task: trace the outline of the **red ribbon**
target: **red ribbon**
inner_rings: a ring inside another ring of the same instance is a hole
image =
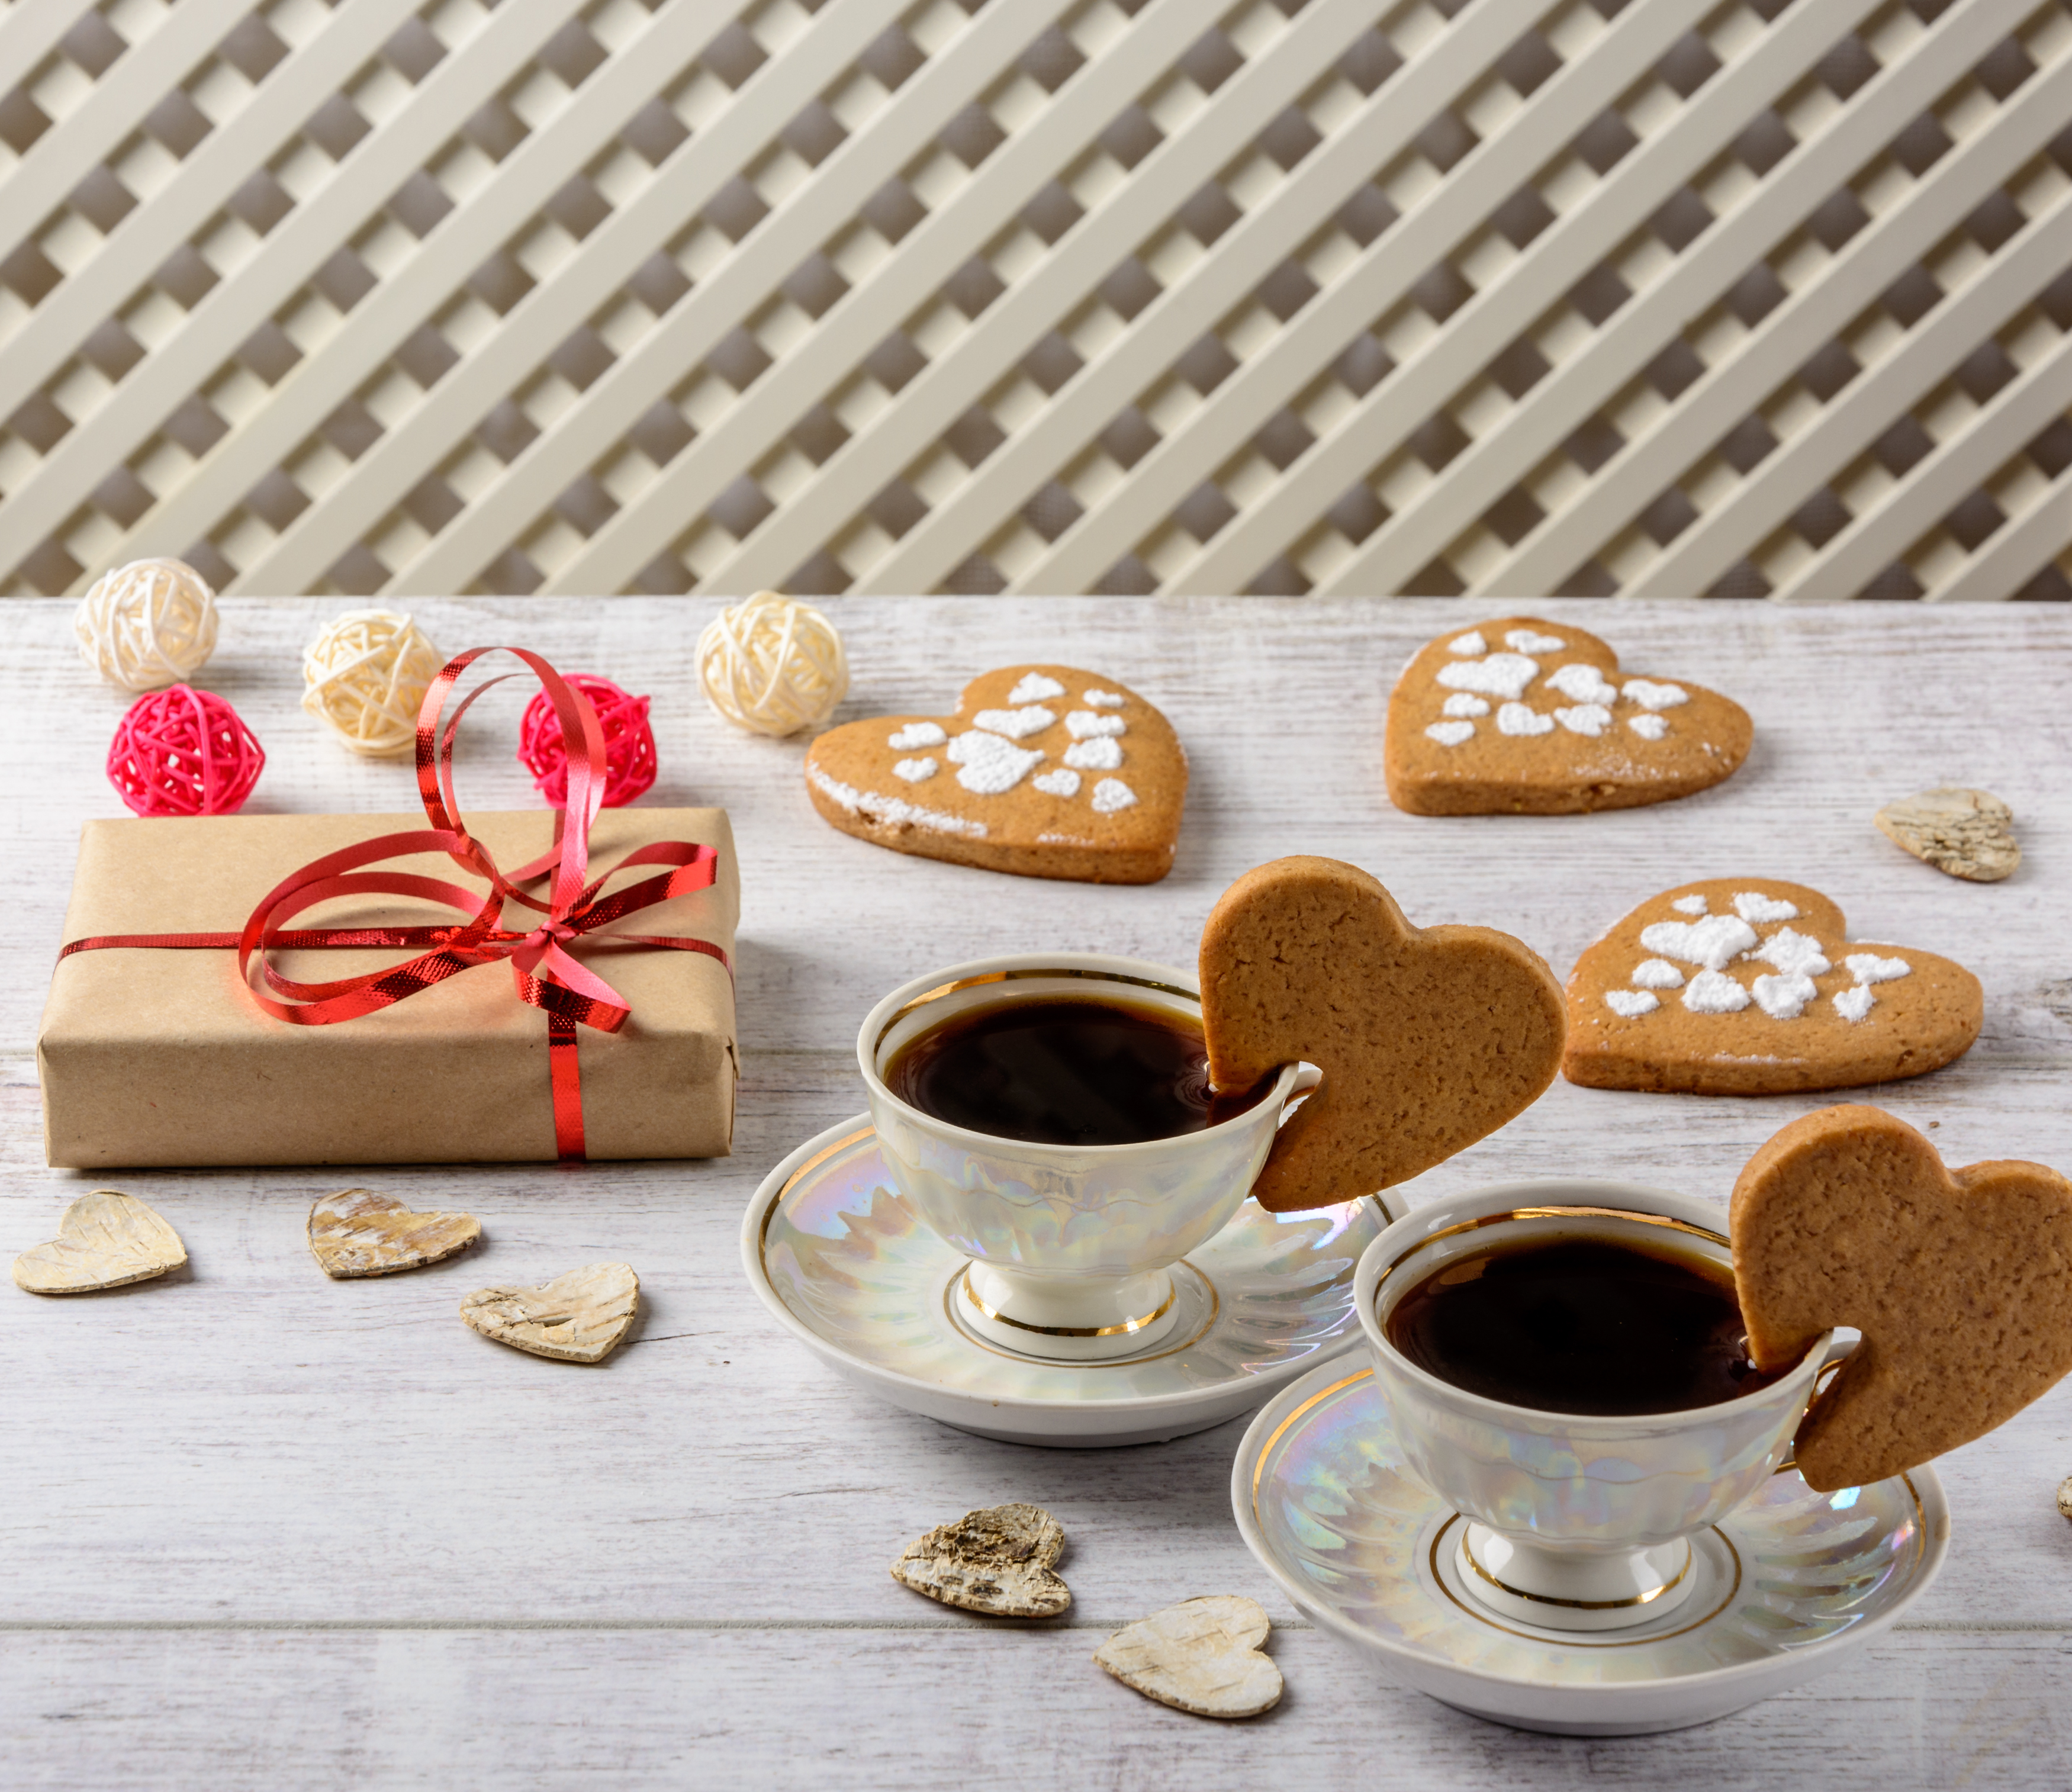
[[[617,1033],[631,1011],[618,992],[570,954],[569,947],[636,911],[713,885],[717,866],[714,847],[671,841],[639,848],[589,882],[589,832],[603,804],[606,746],[593,706],[541,656],[516,647],[473,649],[449,661],[428,688],[418,717],[415,754],[419,789],[432,828],[380,836],[320,857],[292,873],[260,902],[240,933],[92,936],[68,943],[59,956],[111,947],[236,948],[245,989],[265,1011],[292,1025],[323,1026],[372,1014],[475,966],[508,960],[520,1000],[543,1011],[549,1027],[549,1066],[557,1155],[565,1161],[586,1156],[576,1028]],[[510,651],[539,678],[568,745],[568,799],[556,812],[554,847],[507,877],[460,820],[450,767],[454,734],[468,707],[502,677],[481,685],[445,716],[446,703],[462,674],[483,653]],[[458,925],[287,929],[281,923],[327,899],[360,895],[402,895],[446,905],[466,917]],[[371,946],[430,947],[402,964],[327,983],[298,983],[278,972],[266,955],[274,950]],[[441,851],[489,883],[486,894],[420,874],[360,870],[384,859]],[[615,934],[591,944],[696,951],[732,968],[722,948],[697,938]],[[606,896],[602,887],[617,873],[641,865],[675,868]],[[528,931],[500,926],[507,902],[535,911],[541,919]],[[552,873],[552,890],[544,902],[516,887]],[[256,956],[265,983],[282,1001],[253,988],[249,968]]]

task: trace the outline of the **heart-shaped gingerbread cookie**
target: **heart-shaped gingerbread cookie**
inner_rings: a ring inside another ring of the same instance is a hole
[[[1095,1652],[1094,1661],[1106,1671],[1149,1698],[1191,1713],[1223,1719],[1256,1716],[1278,1703],[1285,1685],[1281,1671],[1260,1649],[1271,1630],[1267,1613],[1256,1601],[1237,1596],[1207,1596],[1182,1601],[1114,1634]]]
[[[453,1256],[481,1237],[481,1223],[471,1215],[454,1212],[413,1212],[391,1198],[367,1189],[351,1189],[321,1197],[310,1209],[306,1228],[310,1250],[326,1274],[337,1280],[381,1276],[426,1266]]]
[[[1383,765],[1389,794],[1397,808],[1414,814],[1569,813],[1640,806],[1686,796],[1724,780],[1740,767],[1751,746],[1753,725],[1739,704],[1685,679],[1623,672],[1616,651],[1599,638],[1568,625],[1514,616],[1453,633],[1424,647],[1406,665],[1389,700]]]
[[[1284,1125],[1252,1194],[1269,1211],[1296,1210],[1355,1199],[1416,1175],[1508,1122],[1547,1089],[1560,1063],[1564,1016],[1560,986],[1544,960],[1512,936],[1466,925],[1414,928],[1381,884],[1359,868],[1326,858],[1301,857],[1278,860],[1244,875],[1220,898],[1203,929],[1198,967],[1211,1082],[1220,1090],[1248,1089],[1282,1064],[1306,1060],[1323,1071],[1323,1081]]]
[[[899,1583],[942,1603],[991,1615],[1025,1617],[1055,1617],[1071,1605],[1070,1589],[1054,1570],[1066,1541],[1061,1527],[1050,1513],[1030,1503],[1015,1502],[968,1512],[958,1521],[935,1527],[907,1546],[891,1565],[890,1573]]]
[[[2072,1371],[2072,1182],[2039,1164],[1990,1161],[1949,1171],[1922,1134],[1877,1108],[1845,1104],[1790,1123],[1756,1152],[1737,1180],[1730,1203],[1730,1231],[1739,1301],[1753,1361],[1770,1371],[1796,1362],[1828,1327],[1856,1327],[1863,1340],[1802,1422],[1794,1445],[1797,1468],[1811,1488],[1826,1493],[1894,1476],[1992,1430]]]
[[[525,1352],[555,1359],[589,1363],[600,1362],[623,1340],[638,1309],[639,1283],[632,1268],[621,1262],[585,1265],[539,1287],[491,1287],[475,1291],[463,1302],[459,1311],[466,1324],[483,1335]]]
[[[13,1279],[26,1291],[45,1295],[98,1291],[156,1278],[183,1264],[187,1258],[182,1242],[171,1226],[144,1202],[119,1191],[99,1189],[71,1202],[60,1219],[59,1235],[18,1256],[13,1265]]]
[[[1712,1094],[1757,1094],[1845,1087],[1909,1077],[1939,1068],[1967,1050],[1983,1025],[1983,994],[1977,978],[1955,962],[1913,947],[1849,942],[1841,909],[1815,890],[1774,880],[1724,878],[1694,882],[1662,893],[1629,913],[1581,955],[1568,983],[1568,1033],[1563,1073],[1572,1082],[1595,1087]]]
[[[1132,689],[1103,675],[1059,665],[1020,664],[987,672],[966,685],[954,717],[890,716],[845,724],[818,737],[808,749],[804,772],[814,807],[836,828],[896,851],[1022,875],[1106,883],[1149,883],[1164,878],[1172,864],[1187,783],[1187,758],[1166,717]]]

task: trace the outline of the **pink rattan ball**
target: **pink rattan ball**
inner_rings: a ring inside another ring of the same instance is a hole
[[[631,696],[607,678],[571,673],[565,680],[590,700],[596,713],[606,746],[605,807],[619,807],[631,801],[652,787],[657,775],[656,749],[649,717],[650,698]],[[536,787],[552,803],[560,805],[568,799],[567,754],[559,719],[545,692],[535,696],[523,717],[517,758],[532,773]]]
[[[260,744],[228,702],[211,693],[178,683],[139,697],[125,713],[111,744],[106,766],[109,778],[133,812],[144,816],[231,814],[244,805],[263,769],[265,757]]]

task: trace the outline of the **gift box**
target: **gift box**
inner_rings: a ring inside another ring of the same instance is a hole
[[[713,1157],[729,1152],[738,1073],[732,962],[739,882],[726,813],[714,808],[607,809],[589,823],[586,882],[606,878],[602,894],[558,920],[507,899],[490,937],[454,903],[349,890],[286,916],[282,933],[240,978],[238,939],[296,873],[387,834],[426,841],[426,816],[269,816],[96,820],[85,824],[64,937],[37,1042],[48,1162],[72,1168]],[[466,832],[525,894],[545,900],[549,885],[517,870],[553,853],[562,817],[550,811],[471,816]],[[263,1004],[267,964],[306,987],[363,982],[372,1010],[307,1025],[320,1002],[287,1019]],[[381,855],[384,874],[438,881],[478,906],[491,882],[446,851]],[[613,893],[657,880],[690,856],[658,850],[671,841],[709,849],[691,867],[708,885],[601,920]],[[645,849],[655,855],[612,877],[614,865]]]

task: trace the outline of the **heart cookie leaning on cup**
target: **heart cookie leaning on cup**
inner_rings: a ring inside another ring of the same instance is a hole
[[[1849,942],[1841,908],[1811,887],[1769,879],[1721,878],[1679,886],[1636,907],[1581,955],[1568,983],[1568,1031],[1563,1073],[1573,1083],[1603,1088],[1711,1094],[1761,1094],[1852,1087],[1915,1075],[1939,1068],[1967,1050],[1983,1025],[1983,994],[1978,979],[1959,964],[1914,947]]]
[[[1599,638],[1564,624],[1512,616],[1428,643],[1407,664],[1389,699],[1383,766],[1391,800],[1411,814],[1570,813],[1641,806],[1688,795],[1724,780],[1743,763],[1753,740],[1753,722],[1738,703],[1683,678],[1624,673],[1615,651]]]
[[[965,687],[953,717],[890,716],[845,724],[816,738],[808,751],[804,771],[811,799],[821,816],[839,830],[902,853],[1022,875],[1106,883],[1148,883],[1163,878],[1172,865],[1188,778],[1186,756],[1166,717],[1133,691],[1105,676],[1065,666],[1022,664],[984,673]]]
[[[1219,901],[1203,929],[1198,965],[1211,1080],[1219,1090],[1248,1088],[1283,1064],[1306,1061],[1322,1071],[1322,1084],[1285,1124],[1252,1194],[1269,1211],[1296,1210],[1355,1199],[1417,1175],[1508,1122],[1547,1089],[1561,1062],[1564,1014],[1560,988],[1546,963],[1515,938],[1467,925],[1415,928],[1378,881],[1356,867],[1322,857],[1297,857],[1276,861],[1240,877]]]
[[[1750,1350],[1758,1369],[1775,1369],[1798,1359],[1828,1327],[1856,1327],[1863,1340],[1800,1424],[1794,1445],[1797,1469],[1815,1490],[1827,1493],[1898,1474],[1996,1428],[2072,1371],[2072,1182],[2045,1165],[1991,1161],[1950,1171],[1921,1132],[1868,1105],[1840,1105],[1809,1115],[1783,1128],[1748,1161],[1732,1194],[1730,1225],[1737,1293]]]

